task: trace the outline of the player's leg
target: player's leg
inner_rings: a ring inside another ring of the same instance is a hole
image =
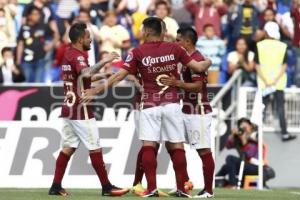
[[[173,167],[175,172],[176,180],[177,192],[177,196],[182,197],[190,197],[185,189],[184,184],[188,176],[187,173],[187,165],[184,148],[183,142],[185,142],[184,127],[183,118],[180,105],[175,103],[167,104],[167,105],[163,106],[162,129],[162,137],[163,141],[166,141],[169,148],[169,152],[171,159],[173,163]]]
[[[141,185],[142,180],[144,173],[144,171],[142,165],[142,160],[143,148],[140,148],[140,149],[137,156],[136,166],[135,173],[135,177],[133,183],[133,192],[137,191],[140,192],[144,191],[143,187]],[[135,132],[137,134],[139,134],[139,114],[139,110],[133,110],[134,114]]]
[[[142,164],[145,175],[147,182],[147,191],[141,196],[147,197],[158,196],[156,181],[156,174],[157,162],[156,158],[157,152],[157,145],[160,140],[161,114],[161,106],[156,106],[158,107],[153,107],[141,110],[140,112],[139,133],[139,139],[143,141],[143,146],[141,150],[142,152],[141,156]]]
[[[102,186],[102,195],[105,196],[120,196],[125,194],[130,190],[126,189],[118,188],[110,183],[103,159],[102,149],[100,145],[100,141],[97,124],[96,125],[96,121],[93,117],[93,119],[85,120],[74,120],[74,126],[77,134],[80,139],[84,144],[89,151],[89,156],[91,160],[92,165],[97,175]]]
[[[183,172],[183,174],[184,188],[187,193],[190,194],[193,188],[193,183],[190,181],[188,173],[186,168]],[[183,144],[172,146],[170,142],[166,142],[165,145],[166,148],[170,156],[171,160],[173,164],[173,168],[175,167],[174,164],[173,157],[174,159],[174,149],[171,148],[180,148],[184,149]],[[176,188],[173,189],[168,192],[168,194],[172,196],[176,195],[177,189],[177,185],[176,183]],[[175,162],[176,164],[176,161]]]
[[[62,142],[63,148],[59,154],[58,159],[57,157],[56,163],[54,177],[52,185],[49,191],[49,195],[56,195],[67,196],[68,194],[62,187],[62,180],[70,158],[72,156],[76,149],[79,145],[80,141],[78,137],[75,132],[71,122],[71,120],[65,119],[63,119],[63,123],[62,136],[63,140]]]
[[[202,166],[204,182],[204,188],[197,196],[204,198],[214,197],[213,196],[213,187],[214,173],[215,165],[211,150],[209,149],[211,148],[205,148],[203,149],[197,149],[198,154],[202,161]]]
[[[144,176],[144,171],[142,166],[142,162],[143,148],[140,148],[140,149],[137,156],[136,166],[135,173],[135,177],[133,182],[133,186],[137,186],[136,185],[141,183],[142,182],[143,174]]]
[[[213,197],[213,182],[215,165],[212,154],[211,149],[211,130],[210,132],[212,118],[211,114],[202,115],[184,114],[184,120],[188,135],[188,139],[192,149],[196,149],[199,156],[202,161],[202,168],[204,180],[204,189],[198,193],[197,198],[209,198]]]

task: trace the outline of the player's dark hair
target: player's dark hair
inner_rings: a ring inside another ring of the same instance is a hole
[[[87,25],[85,23],[79,22],[74,24],[73,24],[70,29],[69,33],[69,37],[71,41],[73,44],[76,43],[79,38],[84,37],[85,31],[87,29]]]
[[[13,52],[13,49],[9,47],[5,47],[3,48],[2,48],[1,53],[2,57],[6,52]]]
[[[182,27],[184,28],[180,28],[177,30],[177,34],[182,34],[180,35],[184,38],[190,39],[193,45],[195,45],[198,39],[198,36],[196,31],[191,27]]]
[[[41,15],[42,10],[41,12],[41,9],[33,5],[29,6],[26,12],[26,16],[31,15],[34,11],[38,11]]]
[[[153,35],[158,36],[160,36],[162,32],[162,23],[160,18],[154,17],[150,17],[146,18],[143,22],[143,25],[144,29],[148,29],[152,31]]]

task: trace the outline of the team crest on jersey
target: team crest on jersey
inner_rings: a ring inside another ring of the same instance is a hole
[[[133,53],[131,52],[129,52],[126,58],[125,62],[130,62],[133,58]]]
[[[85,61],[83,60],[85,60],[83,56],[78,56],[77,59],[78,61],[83,62]]]

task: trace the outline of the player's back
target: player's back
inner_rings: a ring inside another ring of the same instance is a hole
[[[81,70],[88,67],[88,60],[87,53],[81,51],[71,46],[65,52],[63,61],[62,66],[62,78],[64,82],[64,91],[65,99],[62,108],[61,117],[77,120],[86,119],[92,118],[93,116],[91,107],[84,104],[79,104],[81,92],[85,89],[89,89],[91,85],[91,78],[81,77]]]
[[[159,105],[167,103],[172,103],[179,102],[180,98],[177,88],[173,87],[164,86],[160,81],[161,78],[168,76],[173,76],[179,78],[178,68],[178,64],[182,61],[184,65],[191,61],[191,59],[181,47],[174,43],[159,41],[153,42],[147,42],[134,49],[130,54],[126,60],[126,63],[124,68],[133,73],[139,72],[141,75],[142,82],[144,89],[143,97],[142,101],[145,107],[150,107]]]

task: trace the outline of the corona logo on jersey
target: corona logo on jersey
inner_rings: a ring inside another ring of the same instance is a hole
[[[174,54],[170,54],[172,55],[167,55],[158,57],[154,57],[154,58],[150,56],[144,57],[142,60],[143,65],[149,67],[147,66],[152,66],[154,64],[162,63],[170,61],[174,61],[175,59],[175,58]]]

